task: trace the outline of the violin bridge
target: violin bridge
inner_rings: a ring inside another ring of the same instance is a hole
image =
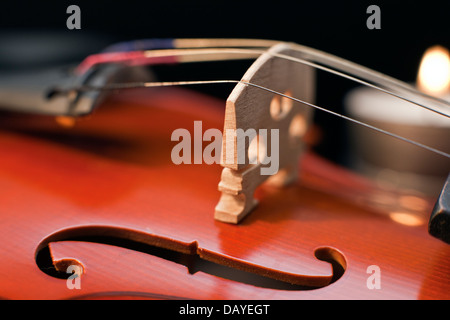
[[[297,180],[299,159],[305,147],[303,138],[311,122],[313,110],[308,106],[288,98],[297,98],[309,103],[313,103],[315,87],[315,75],[312,67],[277,57],[273,54],[281,54],[301,58],[300,54],[287,43],[282,43],[274,46],[256,60],[244,75],[241,82],[237,84],[227,99],[224,126],[224,136],[222,148],[222,163],[223,169],[219,186],[221,197],[215,209],[215,220],[237,224],[257,206],[258,202],[254,197],[255,190],[263,183],[270,183],[277,186],[282,186]],[[281,95],[244,83],[246,82],[273,90]]]

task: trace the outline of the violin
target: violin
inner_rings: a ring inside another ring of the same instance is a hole
[[[0,116],[1,235],[0,298],[5,299],[125,299],[286,300],[309,299],[450,299],[450,246],[429,234],[427,225],[437,198],[400,190],[382,188],[366,177],[332,162],[315,153],[311,147],[316,138],[312,116],[316,68],[344,71],[363,82],[387,84],[384,90],[421,102],[445,113],[446,103],[422,96],[397,81],[308,48],[279,42],[216,40],[209,42],[180,40],[177,47],[154,50],[137,48],[122,52],[116,47],[105,53],[89,57],[77,67],[67,83],[58,82],[38,98],[12,106]],[[188,86],[203,83],[160,83],[138,66],[204,59],[215,61],[226,59],[255,59],[241,80],[230,82],[234,87],[227,102],[198,92]],[[233,130],[254,128],[259,139],[236,137]],[[259,158],[262,140],[268,142],[265,157]],[[250,156],[253,139],[259,148]],[[265,175],[263,169],[275,168],[274,172]],[[243,140],[242,151],[235,145]]]

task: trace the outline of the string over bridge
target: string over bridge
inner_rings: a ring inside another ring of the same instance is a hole
[[[255,189],[265,181],[280,186],[297,179],[299,159],[305,147],[302,137],[306,131],[311,121],[313,109],[306,105],[268,91],[263,91],[253,85],[249,86],[245,83],[259,85],[311,103],[313,102],[315,88],[314,69],[309,66],[282,59],[277,59],[275,54],[286,54],[294,57],[300,54],[292,49],[289,44],[278,44],[259,57],[247,71],[241,81],[237,84],[227,100],[226,104],[222,153],[222,163],[223,169],[219,186],[221,197],[215,209],[215,220],[231,223],[238,223],[258,204],[254,196]],[[270,161],[266,161],[270,155]]]

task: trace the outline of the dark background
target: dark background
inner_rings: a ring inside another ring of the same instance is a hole
[[[79,60],[89,53],[95,53],[112,42],[144,38],[222,37],[229,38],[255,38],[291,41],[331,53],[408,82],[414,82],[422,54],[429,47],[438,43],[450,49],[449,1],[427,1],[421,2],[401,1],[243,1],[38,1],[28,2],[20,1],[2,2],[0,9],[0,28],[2,35],[0,43],[0,68],[4,70],[28,68]],[[318,112],[315,119],[325,131],[325,141],[316,149],[321,153],[340,162],[345,162],[345,125],[334,117]],[[318,81],[317,104],[342,112],[342,97],[356,84],[319,72]],[[66,25],[66,7],[76,3],[81,9],[81,30],[67,30]],[[381,7],[381,30],[369,30],[366,26],[367,15],[366,10],[371,3]],[[49,35],[53,42],[49,42],[42,34]],[[194,72],[212,72],[198,68]],[[210,92],[221,96],[221,92]]]

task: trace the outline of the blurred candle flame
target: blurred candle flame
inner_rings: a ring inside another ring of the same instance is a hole
[[[432,95],[442,95],[450,91],[450,55],[448,50],[441,46],[437,45],[426,50],[421,62],[418,74],[417,84],[419,89],[425,93]]]

